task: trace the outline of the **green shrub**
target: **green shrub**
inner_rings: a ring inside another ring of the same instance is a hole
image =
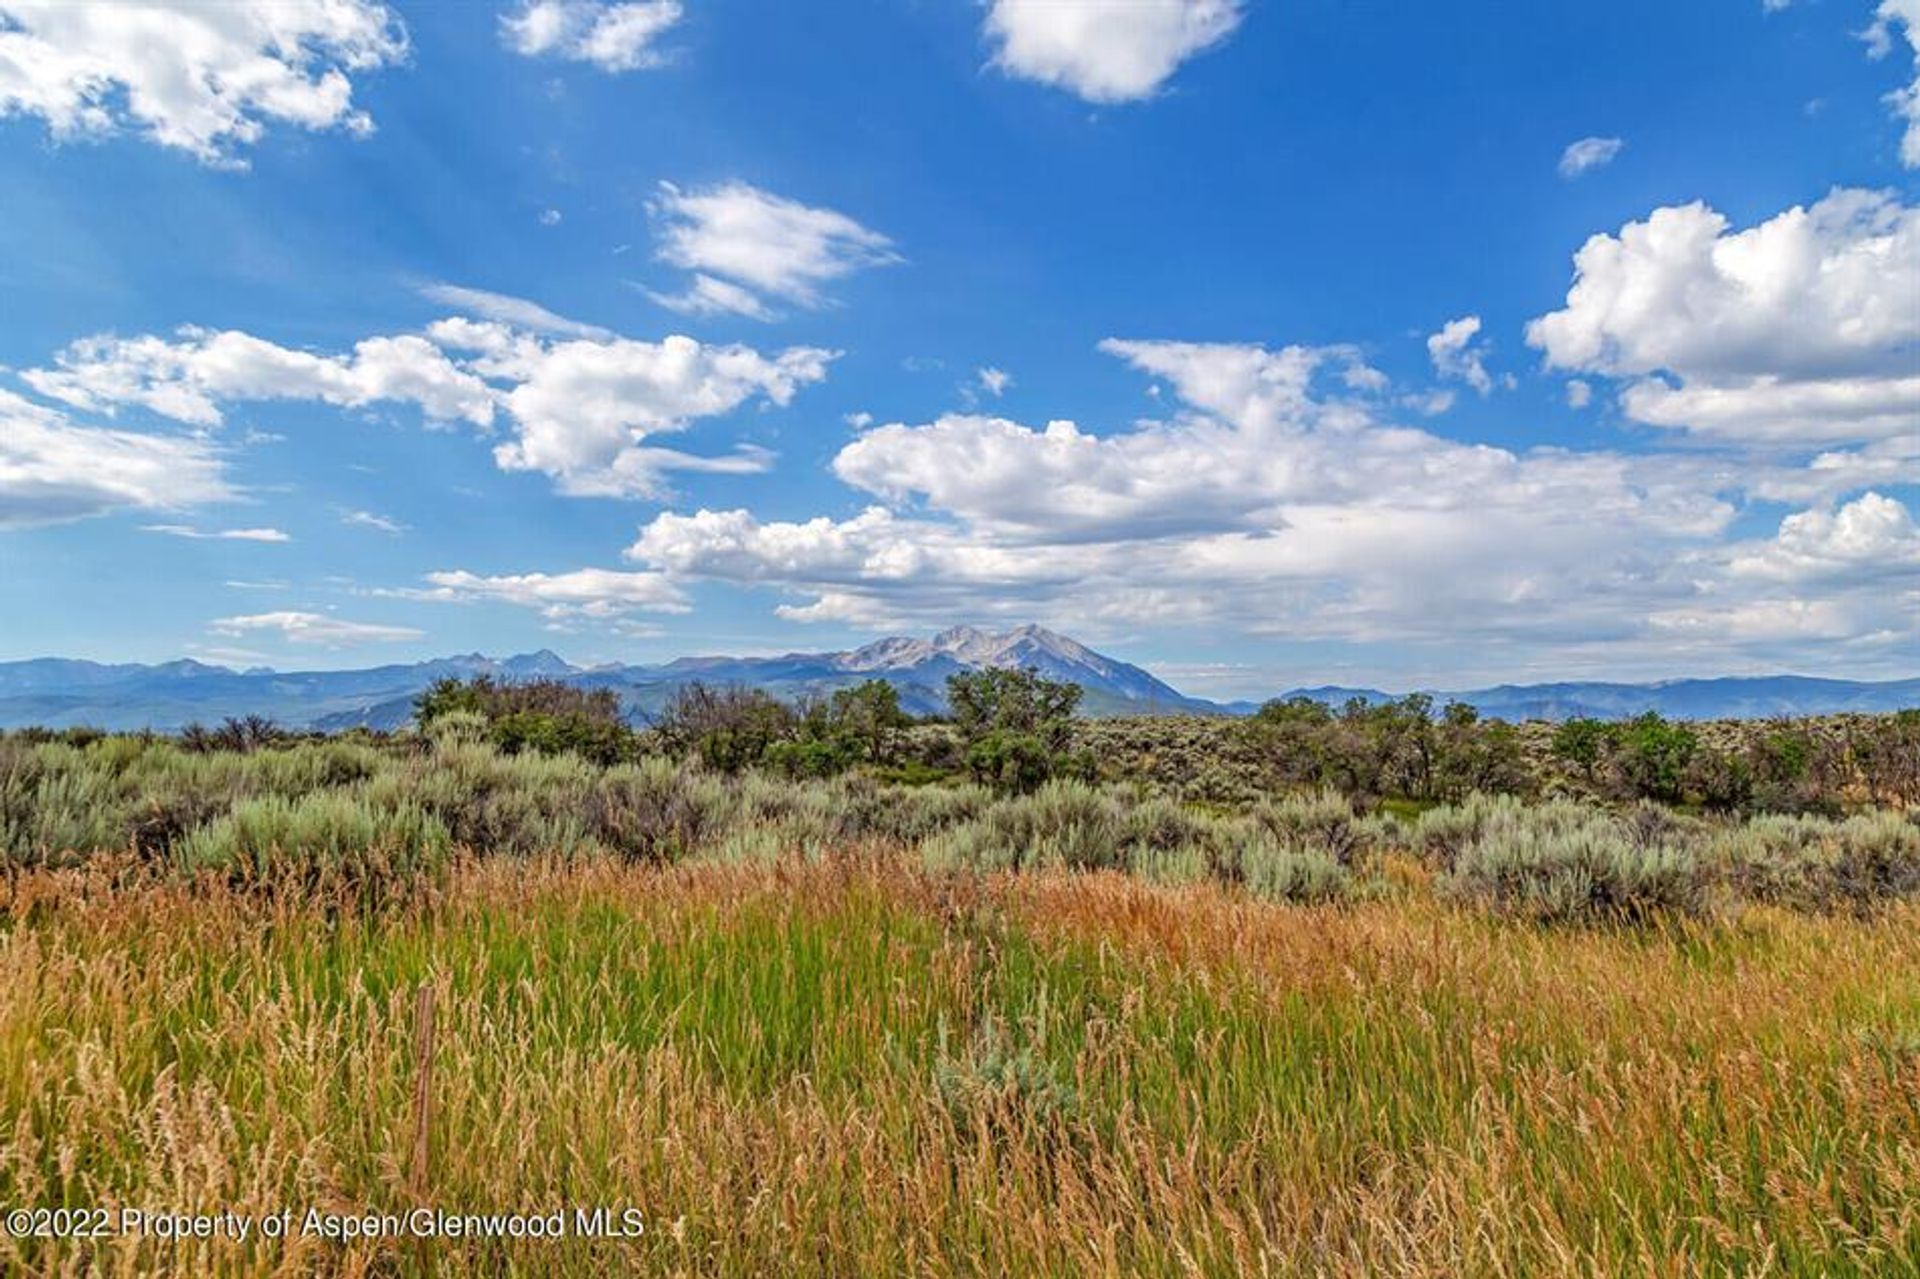
[[[930,859],[937,865],[960,865],[982,870],[1017,870],[1045,867],[1073,869],[1125,869],[1129,863],[1128,829],[1120,806],[1108,795],[1080,782],[1049,782],[1031,795],[1006,798],[991,805],[978,818],[934,838],[929,845]]]
[[[450,678],[440,680],[415,699],[415,722],[428,733],[453,716],[473,716],[482,721],[486,738],[505,753],[574,754],[606,767],[635,756],[637,740],[622,718],[618,694],[610,688],[585,688],[554,679],[509,681],[480,676],[466,681]],[[471,730],[470,720],[459,731]]]
[[[235,881],[263,884],[292,883],[313,886],[373,887],[431,871],[445,864],[452,844],[445,825],[416,804],[380,808],[358,789],[289,799],[270,795],[242,802],[229,814],[190,834],[180,847],[180,865],[189,872],[212,870],[224,872]]]
[[[132,804],[128,785],[90,757],[89,750],[53,741],[43,745],[10,747],[0,758],[0,847],[9,865],[75,865],[94,852],[127,847]]]
[[[968,774],[977,782],[1005,793],[1023,795],[1032,793],[1053,775],[1054,756],[1037,735],[996,729],[968,745],[965,758]]]
[[[1351,866],[1360,851],[1359,832],[1350,801],[1335,793],[1323,791],[1309,796],[1299,796],[1259,804],[1249,814],[1252,825],[1277,846],[1298,851],[1323,854],[1343,866]]]
[[[837,780],[831,792],[840,823],[839,832],[849,838],[876,838],[905,843],[915,843],[975,819],[995,801],[991,791],[972,785],[911,787],[879,784],[863,777],[853,776]]]
[[[1019,1043],[997,1018],[988,1018],[960,1055],[949,1051],[944,1031],[931,1082],[935,1093],[955,1124],[979,1124],[996,1140],[1018,1139],[1041,1135],[1064,1139],[1063,1129],[1083,1116],[1083,1104],[1074,1085],[1029,1045]]]
[[[1258,832],[1240,847],[1238,862],[1241,881],[1252,895],[1274,900],[1305,904],[1329,902],[1345,898],[1352,888],[1353,874],[1349,866],[1324,849],[1303,847]]]
[[[630,861],[661,862],[677,860],[697,850],[725,826],[733,807],[725,787],[717,779],[687,771],[666,758],[648,758],[635,765],[624,765],[607,770],[589,788],[584,816],[589,836],[610,851]]]
[[[1736,891],[1754,900],[1805,910],[1863,913],[1889,901],[1920,895],[1920,827],[1911,819],[1885,812],[1857,816],[1838,822],[1804,816],[1763,817],[1724,832],[1715,843],[1715,853]]]
[[[1448,895],[1505,914],[1541,923],[1637,923],[1666,914],[1698,914],[1706,907],[1708,878],[1691,850],[1663,845],[1638,846],[1618,824],[1598,817],[1569,828],[1550,821],[1496,822],[1463,849],[1440,885]]]
[[[447,710],[436,714],[421,724],[429,739],[437,749],[447,749],[487,742],[489,723],[484,715],[472,710]]]
[[[768,768],[787,777],[798,778],[826,778],[842,773],[860,760],[861,755],[852,741],[837,737],[827,737],[775,742],[766,749],[763,761]]]
[[[1611,750],[1614,737],[1612,726],[1600,720],[1588,717],[1576,717],[1565,720],[1554,729],[1550,745],[1552,755],[1575,768],[1581,778],[1590,784],[1596,783],[1599,766]]]
[[[1148,797],[1127,807],[1124,813],[1124,841],[1137,854],[1169,854],[1189,849],[1200,850],[1218,837],[1218,822],[1192,812],[1179,803],[1160,797]]]
[[[1657,713],[1649,711],[1617,729],[1618,765],[1632,796],[1672,803],[1682,800],[1690,765],[1700,744],[1697,733],[1690,727],[1669,722]]]
[[[773,745],[795,738],[799,720],[792,709],[763,690],[736,686],[717,689],[695,681],[680,688],[658,718],[653,731],[671,754],[696,757],[710,769],[731,774],[762,764]]]
[[[445,824],[455,845],[475,852],[513,855],[570,854],[587,851],[591,842],[584,817],[590,791],[601,770],[574,756],[502,755],[486,743],[468,740],[463,733],[437,738],[433,754],[408,762],[406,769],[378,778],[370,785],[372,795],[393,807],[415,802]]]

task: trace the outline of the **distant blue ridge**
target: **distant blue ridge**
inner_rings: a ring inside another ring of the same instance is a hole
[[[1219,703],[1185,695],[1141,668],[1034,625],[998,633],[959,626],[929,639],[889,638],[847,652],[787,654],[771,658],[687,657],[654,666],[575,667],[548,649],[498,660],[477,653],[366,669],[284,672],[257,668],[243,671],[186,660],[144,666],[49,658],[0,663],[0,728],[89,725],[114,730],[176,731],[190,722],[214,723],[229,716],[260,715],[293,729],[398,728],[411,720],[413,697],[437,680],[485,675],[507,679],[555,678],[577,686],[613,688],[630,718],[643,722],[689,682],[752,686],[789,699],[823,695],[876,677],[898,687],[904,708],[919,715],[944,710],[945,680],[952,673],[989,666],[1024,667],[1086,689],[1083,708],[1088,715],[1249,714],[1258,702]],[[1779,675],[1662,681],[1654,683],[1565,682],[1432,692],[1436,702],[1463,701],[1486,715],[1505,719],[1628,718],[1651,710],[1673,719],[1742,719],[1852,712],[1883,713],[1920,705],[1920,679],[1868,682]],[[1337,707],[1354,697],[1377,702],[1392,695],[1375,689],[1328,686],[1280,691],[1280,697],[1305,696]]]

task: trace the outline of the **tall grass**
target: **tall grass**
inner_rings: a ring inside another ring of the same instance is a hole
[[[499,858],[461,865],[437,896],[376,914],[336,913],[326,892],[265,898],[203,879],[123,882],[105,867],[20,872],[0,904],[0,1199],[10,1205],[137,1205],[153,1209],[543,1211],[577,1204],[639,1208],[647,1232],[629,1240],[274,1242],[0,1239],[0,1268],[19,1273],[1336,1274],[1340,1275],[1891,1274],[1920,1268],[1912,1153],[1920,1144],[1920,915],[1901,905],[1870,918],[1773,912],[1659,933],[1523,929],[1419,899],[1281,908],[1210,883],[1155,887],[1116,873],[929,874],[900,859],[787,859],[766,866]],[[416,990],[436,992],[426,1167],[415,1170]]]
[[[0,1271],[25,1273],[1374,1274],[1876,1274],[1920,1272],[1920,903],[1920,824],[1899,812],[1742,820],[1478,796],[1398,821],[1322,793],[1201,806],[1146,787],[1054,782],[1025,797],[957,787],[719,775],[663,758],[603,768],[570,756],[504,755],[451,715],[428,737],[381,749],[338,741],[197,754],[151,739],[0,745],[0,1205],[182,1209],[489,1212],[633,1206],[648,1224],[639,1238],[527,1241],[0,1239]],[[418,1029],[423,987],[435,1012],[431,1050]]]

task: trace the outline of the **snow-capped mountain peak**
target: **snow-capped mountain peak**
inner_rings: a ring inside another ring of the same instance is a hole
[[[1105,657],[1075,640],[1032,623],[999,633],[972,626],[954,626],[926,640],[891,636],[838,656],[837,668],[852,673],[912,673],[934,684],[955,671],[985,668],[1033,669],[1046,678],[1071,681],[1127,701],[1180,703],[1182,696],[1142,669]]]

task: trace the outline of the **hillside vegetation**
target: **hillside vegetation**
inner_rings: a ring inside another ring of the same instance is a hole
[[[1133,1274],[1876,1274],[1920,1272],[1913,1155],[1920,1141],[1920,824],[1902,805],[1910,717],[1690,730],[1659,722],[1539,731],[1411,706],[1333,711],[1282,704],[1225,739],[1203,721],[1082,723],[1062,687],[1013,675],[958,688],[952,722],[917,724],[871,689],[798,710],[741,690],[702,690],[640,733],[598,701],[530,686],[445,685],[422,701],[417,733],[309,740],[244,720],[170,739],[69,733],[0,737],[0,1196],[9,1205],[365,1214],[635,1210],[646,1229],[624,1238],[0,1239],[7,1269],[38,1272]],[[1752,782],[1732,798],[1701,787],[1737,760]]]

